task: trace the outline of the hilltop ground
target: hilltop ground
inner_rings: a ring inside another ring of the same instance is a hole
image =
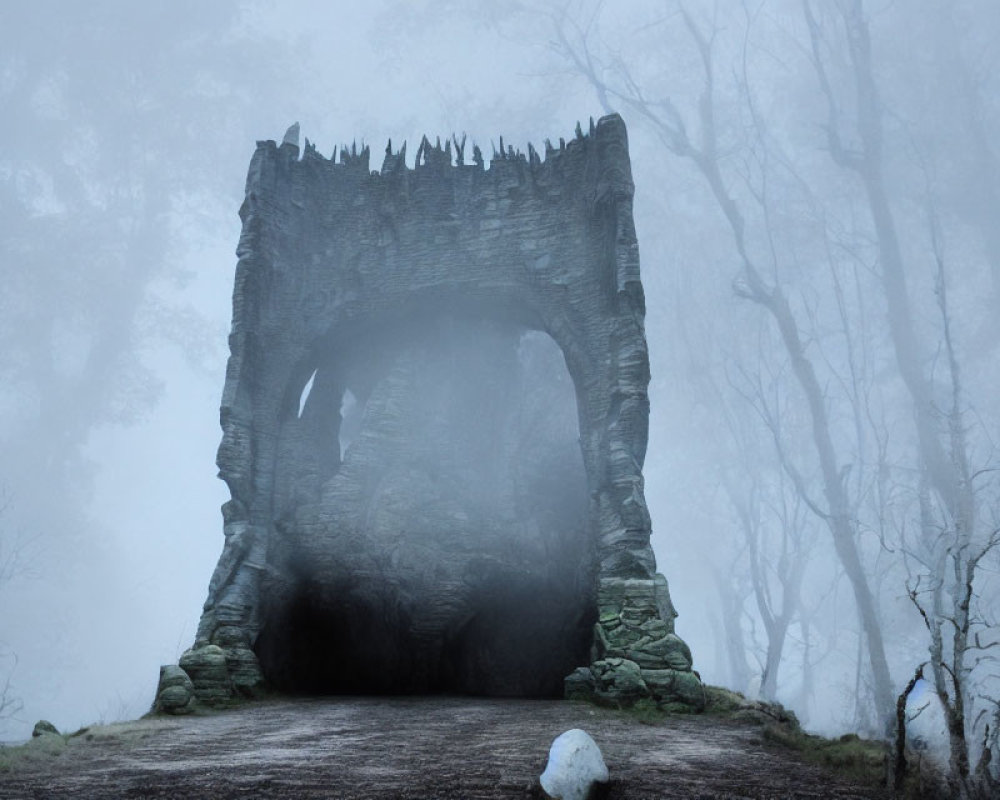
[[[774,744],[764,726],[708,714],[641,720],[636,715],[572,702],[438,697],[432,698],[341,698],[270,700],[197,716],[151,719],[87,729],[70,736],[46,735],[21,748],[0,752],[0,797],[7,798],[276,798],[540,798],[538,782],[552,740],[566,729],[586,729],[600,745],[612,776],[607,798],[884,798],[875,787],[852,782],[845,774],[805,762],[794,750]]]

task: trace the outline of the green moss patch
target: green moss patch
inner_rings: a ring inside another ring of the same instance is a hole
[[[779,704],[750,700],[740,693],[720,687],[705,685],[706,703],[704,714],[716,717],[760,726],[763,740],[774,746],[793,751],[803,760],[829,768],[855,781],[873,786],[884,785],[886,749],[883,742],[863,739],[854,734],[848,734],[832,740],[803,731],[794,713]],[[668,724],[673,710],[650,699],[642,699],[616,712],[645,725]]]
[[[34,738],[21,745],[0,747],[0,772],[8,772],[19,767],[28,767],[60,756],[66,750],[68,736],[57,734],[45,734]]]
[[[885,761],[886,751],[884,742],[863,739],[854,734],[847,734],[835,739],[828,739],[806,733],[800,729],[776,724],[764,726],[763,733],[764,740],[795,751],[807,761],[832,768],[857,780],[872,785],[883,785],[886,773]]]
[[[21,745],[0,747],[0,773],[31,767],[62,757],[67,751],[93,744],[128,744],[144,740],[164,729],[165,725],[161,721],[144,718],[140,720],[121,722],[104,725],[90,725],[70,734],[59,734],[47,733],[33,738]]]
[[[740,693],[716,686],[705,685],[706,703],[705,713],[714,715],[727,716],[732,714],[745,707],[749,702],[745,696]]]

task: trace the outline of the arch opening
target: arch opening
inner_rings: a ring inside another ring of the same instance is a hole
[[[579,432],[576,391],[559,346],[545,333],[524,328],[522,321],[450,314],[407,319],[379,337],[342,337],[309,379],[310,391],[291,392],[304,400],[300,415],[287,422],[297,452],[278,466],[276,484],[314,481],[308,492],[285,492],[300,499],[276,516],[282,548],[263,596],[262,623],[254,648],[267,682],[281,690],[314,693],[394,693],[449,692],[506,696],[560,696],[566,674],[587,663],[596,613],[592,524]],[[321,451],[303,460],[301,447],[337,449],[326,475],[294,473],[304,463],[321,463]],[[314,436],[300,429],[317,418],[334,431]]]

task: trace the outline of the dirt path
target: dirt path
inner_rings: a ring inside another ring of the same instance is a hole
[[[709,717],[674,717],[662,724],[644,725],[620,713],[568,702],[453,698],[332,698],[265,702],[207,716],[152,720],[87,731],[43,758],[25,759],[0,775],[0,797],[5,798],[261,798],[540,798],[537,781],[553,737],[574,726],[586,729],[600,745],[611,773],[610,798],[880,798],[878,792],[848,783],[815,766],[799,763],[788,753],[763,744],[759,728]]]

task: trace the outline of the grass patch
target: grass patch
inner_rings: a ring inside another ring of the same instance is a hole
[[[836,739],[828,739],[807,733],[798,728],[783,725],[769,724],[763,728],[763,738],[767,741],[796,752],[806,761],[835,769],[859,781],[873,785],[883,785],[886,773],[885,761],[886,755],[885,744],[880,741],[863,739],[854,734],[847,734]]]
[[[633,706],[622,709],[622,713],[633,720],[641,724],[648,725],[658,725],[663,723],[669,716],[669,712],[659,708],[654,700],[647,698],[639,699]]]
[[[829,739],[803,731],[794,713],[779,704],[752,700],[739,693],[721,687],[705,685],[706,706],[703,713],[708,716],[760,726],[762,738],[773,746],[792,751],[804,761],[825,767],[859,783],[872,786],[884,786],[886,775],[886,751],[884,742],[864,739],[854,734],[847,734],[837,738]],[[645,725],[669,724],[669,718],[678,712],[668,706],[658,705],[652,699],[641,699],[631,707],[619,709],[617,713]],[[904,797],[915,797],[923,795],[904,793]]]
[[[594,699],[581,700],[614,711],[641,724],[650,725],[664,724],[671,716],[701,714],[761,725],[775,724],[786,725],[798,730],[799,724],[795,714],[778,704],[750,700],[740,693],[719,687],[705,685],[706,706],[701,713],[684,703],[657,702],[651,698],[642,698],[627,706],[621,706]]]
[[[56,758],[64,752],[67,746],[68,736],[57,734],[45,734],[20,745],[0,747],[0,773],[14,770],[20,767],[27,767]]]
[[[829,768],[860,783],[876,786],[884,785],[886,770],[885,764],[886,750],[883,742],[863,739],[852,733],[833,739],[828,739],[803,731],[794,713],[779,704],[752,700],[739,693],[721,687],[705,685],[706,706],[703,713],[709,716],[761,726],[762,738],[770,744],[795,752],[802,760]],[[658,705],[651,699],[641,699],[630,707],[620,709],[617,713],[645,725],[665,725],[677,711],[668,705]]]
[[[30,768],[63,756],[67,751],[91,745],[123,744],[129,745],[148,738],[164,728],[163,722],[143,718],[139,720],[86,726],[71,734],[55,734],[49,733],[33,738],[22,744],[11,746],[0,746],[0,773],[11,772],[23,768]]]
[[[746,707],[749,702],[745,696],[740,693],[716,686],[705,685],[706,707],[703,713],[719,716],[729,716]]]

